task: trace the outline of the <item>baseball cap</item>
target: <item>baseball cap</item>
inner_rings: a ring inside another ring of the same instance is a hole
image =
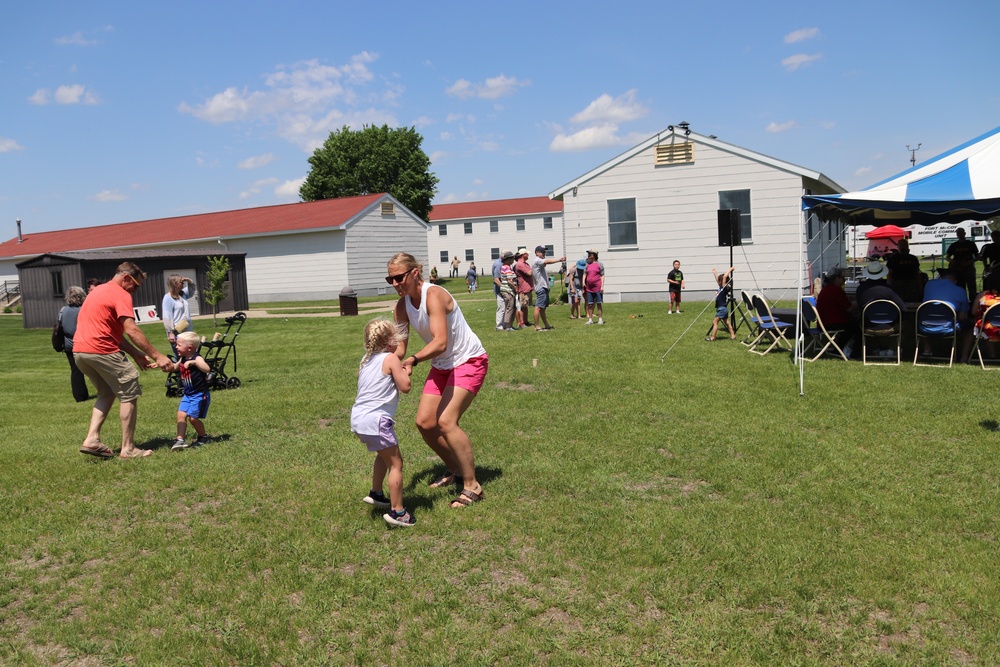
[[[576,263],[576,267],[579,269],[586,269],[587,265],[587,263],[585,259],[579,259]]]
[[[546,248],[541,245],[539,245],[535,247],[535,252],[542,252],[543,254],[546,252]]]
[[[526,248],[521,247],[516,251],[516,255],[514,256],[520,256],[526,254],[528,254]]]

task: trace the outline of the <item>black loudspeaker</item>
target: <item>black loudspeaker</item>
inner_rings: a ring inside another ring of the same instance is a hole
[[[740,220],[740,209],[720,209],[717,211],[718,219],[719,246],[736,246],[741,245]]]

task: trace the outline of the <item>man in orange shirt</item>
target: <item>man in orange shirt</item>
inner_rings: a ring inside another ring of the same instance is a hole
[[[151,451],[138,449],[134,443],[138,398],[142,394],[137,370],[126,358],[127,353],[141,369],[157,367],[168,373],[172,363],[152,345],[135,323],[132,296],[147,276],[134,263],[125,262],[118,266],[114,279],[96,287],[89,293],[80,310],[74,342],[74,359],[77,365],[96,386],[98,394],[93,410],[88,433],[79,452],[103,458],[111,458],[116,454],[100,441],[100,431],[115,398],[119,399],[122,430],[121,458],[133,458],[151,455]]]

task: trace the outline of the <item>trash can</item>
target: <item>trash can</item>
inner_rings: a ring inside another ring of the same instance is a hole
[[[346,286],[341,291],[339,295],[340,316],[356,316],[359,314],[358,309],[358,295],[352,287]]]

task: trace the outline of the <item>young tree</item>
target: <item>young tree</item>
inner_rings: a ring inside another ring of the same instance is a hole
[[[204,298],[207,303],[213,306],[213,327],[217,327],[218,304],[227,297],[227,279],[230,269],[229,257],[219,256],[217,257],[208,257],[209,268],[206,273],[208,283],[203,292]]]
[[[308,160],[312,167],[300,189],[301,199],[308,201],[387,192],[426,222],[439,179],[429,171],[430,160],[421,148],[422,136],[413,128],[391,128],[384,126],[366,126],[361,130],[355,131],[346,126],[332,133],[324,143]]]

